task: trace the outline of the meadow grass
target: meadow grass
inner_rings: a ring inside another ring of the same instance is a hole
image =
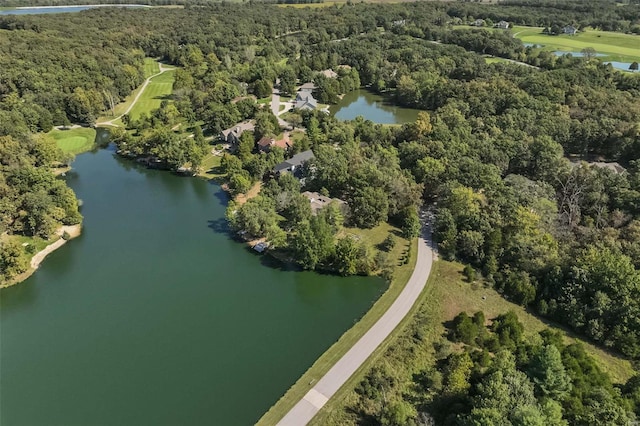
[[[413,372],[431,367],[435,361],[433,345],[442,339],[445,332],[444,322],[450,321],[459,313],[463,311],[472,314],[481,309],[489,320],[512,309],[525,327],[525,338],[532,340],[539,339],[538,332],[550,326],[518,305],[510,303],[494,290],[479,283],[473,284],[463,281],[462,269],[464,265],[440,260],[435,262],[428,282],[413,310],[401,324],[334,396],[329,401],[310,423],[310,425],[345,425],[354,423],[347,408],[357,402],[359,396],[354,390],[372,366],[384,366],[389,371],[394,371],[400,379],[409,383]],[[614,382],[623,383],[635,373],[630,362],[583,341],[577,338],[566,330],[550,325],[563,334],[566,343],[582,342],[587,352],[595,358],[601,368],[609,374]],[[421,343],[417,345],[414,335],[419,332]]]
[[[95,129],[91,128],[80,127],[72,129],[64,130],[53,129],[47,134],[55,140],[58,147],[65,153],[70,153],[76,155],[93,149],[95,145],[96,133]]]

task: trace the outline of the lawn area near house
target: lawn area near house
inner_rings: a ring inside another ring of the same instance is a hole
[[[169,70],[151,79],[141,96],[132,109],[129,114],[132,120],[136,120],[144,113],[149,114],[154,110],[159,108],[163,100],[170,100],[175,78],[175,70]]]
[[[219,165],[220,167],[222,157],[209,153],[203,160],[200,168],[201,170],[197,175],[209,179],[216,179],[220,178],[226,174],[219,173]]]
[[[73,129],[63,130],[53,129],[47,134],[56,140],[57,145],[64,153],[68,153],[76,155],[91,150],[95,146],[96,130],[92,128],[78,127]]]
[[[463,281],[462,264],[437,260],[434,265],[428,282],[411,314],[405,320],[346,384],[332,398],[309,424],[314,425],[340,425],[351,424],[344,410],[359,398],[354,389],[372,367],[384,365],[391,371],[416,371],[427,368],[435,362],[434,351],[434,343],[438,342],[445,331],[443,323],[451,320],[462,311],[472,314],[482,309],[488,320],[510,310],[514,311],[525,328],[525,334],[531,339],[539,338],[537,333],[550,326],[520,306],[510,303],[494,290],[479,283],[473,284]],[[623,383],[635,373],[630,363],[588,343],[582,342],[587,352],[595,358],[601,368],[608,372],[614,382]],[[566,344],[581,341],[563,330],[559,329],[565,336]],[[417,344],[415,335],[420,335],[421,344]]]

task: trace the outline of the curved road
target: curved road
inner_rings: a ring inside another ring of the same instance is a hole
[[[425,286],[430,273],[435,253],[430,235],[430,228],[425,226],[418,243],[418,252],[416,266],[406,286],[391,306],[384,314],[356,343],[279,422],[278,426],[305,426],[338,390],[355,372],[396,327],[409,312]]]
[[[135,97],[133,101],[126,110],[126,111],[110,120],[98,123],[96,123],[96,126],[106,125],[109,126],[118,126],[112,122],[114,122],[130,112],[137,102],[145,90],[151,79],[167,71],[173,70],[175,68],[171,68],[163,67],[163,63],[158,63],[159,67],[159,72],[148,77],[143,83],[139,91]]]

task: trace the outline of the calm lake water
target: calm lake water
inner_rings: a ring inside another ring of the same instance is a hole
[[[0,374],[2,381],[0,424],[9,426],[80,425],[252,425],[347,328],[363,315],[386,287],[380,279],[360,277],[343,278],[262,265],[267,260],[228,238],[224,217],[226,197],[219,186],[194,178],[180,178],[165,172],[144,169],[115,157],[111,148],[79,155],[66,179],[83,201],[84,229],[82,236],[50,255],[30,280],[0,292]]]
[[[346,94],[339,103],[330,107],[330,113],[340,120],[352,120],[359,116],[361,116],[376,123],[385,124],[401,124],[415,121],[420,110],[400,107],[391,105],[385,101],[384,97],[370,92],[364,89],[359,89]]]
[[[68,6],[44,7],[35,7],[0,10],[0,15],[17,15],[40,14],[65,13],[78,12],[99,7],[120,7],[137,8],[148,7],[143,5],[126,5],[90,5]]]

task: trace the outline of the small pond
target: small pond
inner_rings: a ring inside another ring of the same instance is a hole
[[[376,123],[383,124],[401,124],[415,121],[420,110],[395,106],[388,102],[383,96],[375,94],[365,89],[359,89],[346,94],[337,104],[330,107],[329,110],[332,115],[341,120],[352,120],[359,116]]]

